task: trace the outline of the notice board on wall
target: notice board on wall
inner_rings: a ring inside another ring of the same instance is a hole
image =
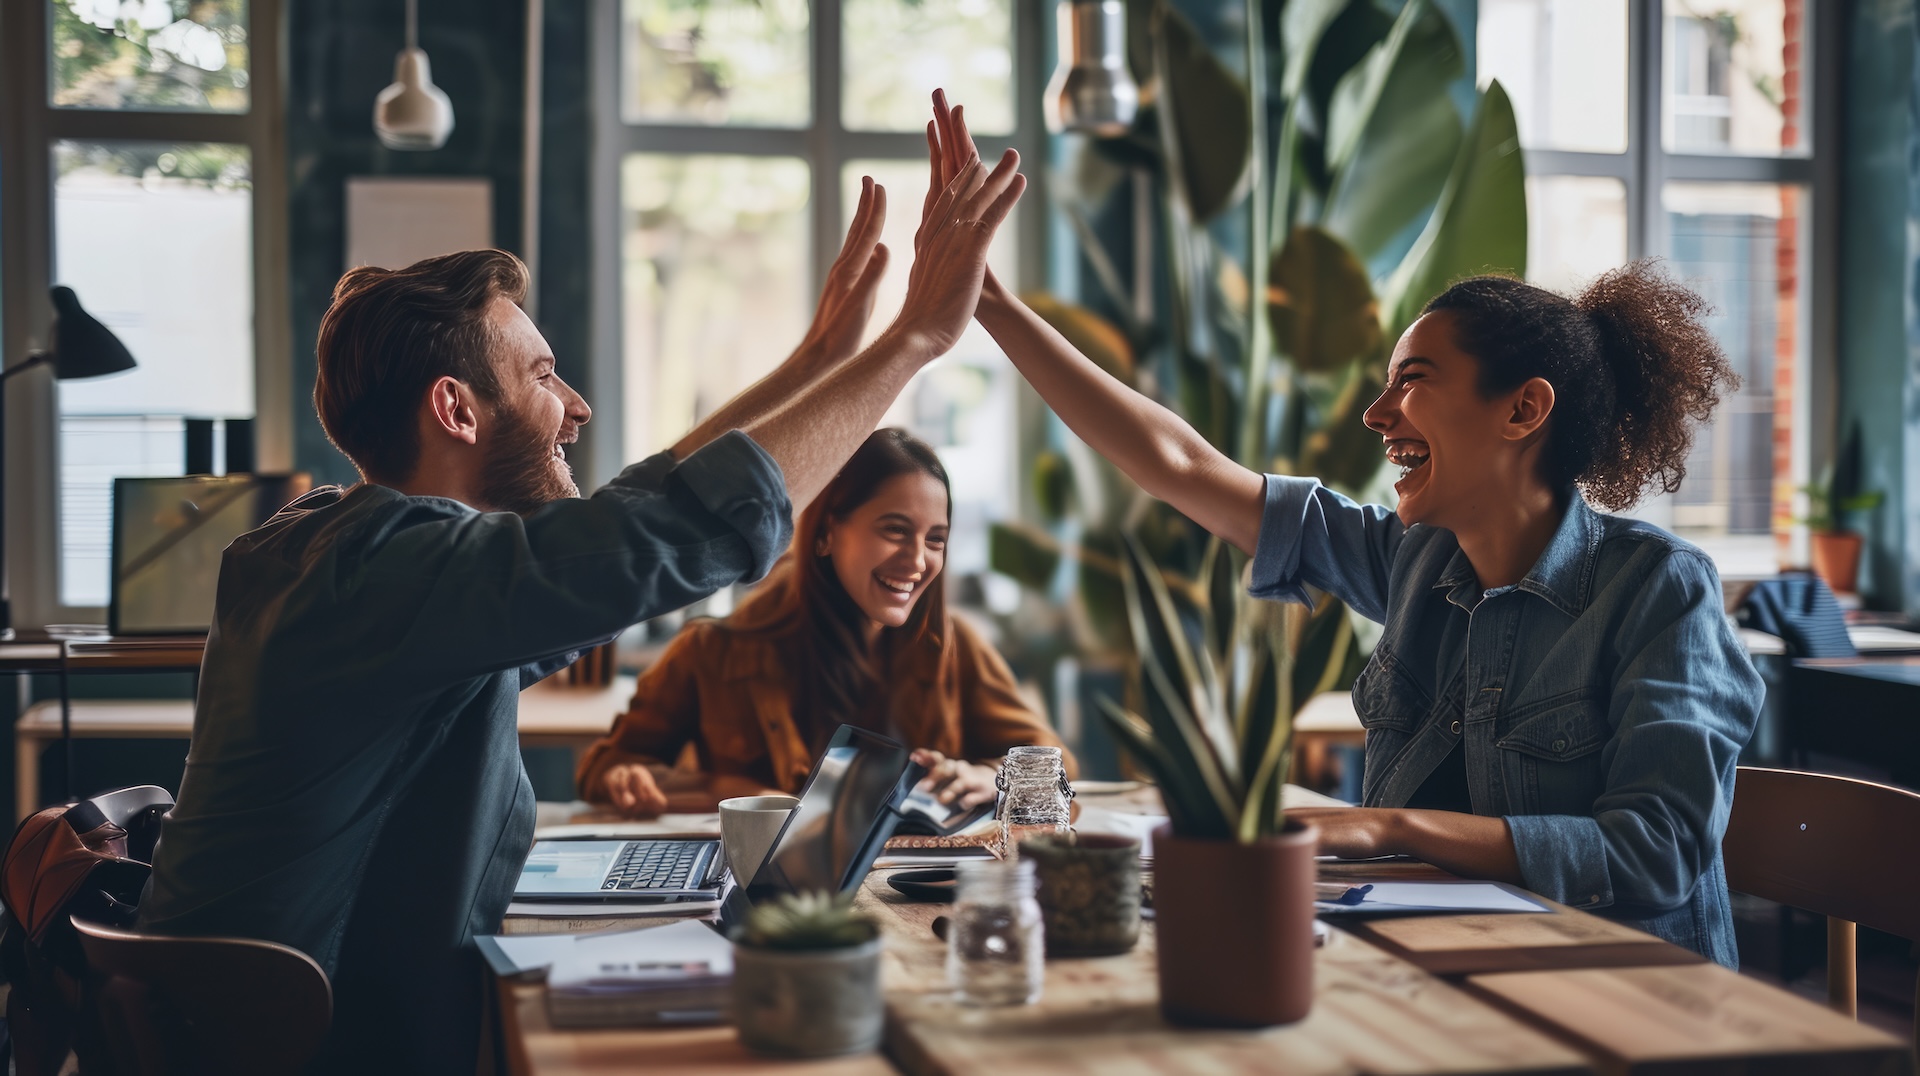
[[[346,240],[345,265],[349,268],[366,265],[397,269],[427,257],[464,250],[493,247],[493,185],[490,179],[470,177],[408,177],[349,177],[346,187]]]

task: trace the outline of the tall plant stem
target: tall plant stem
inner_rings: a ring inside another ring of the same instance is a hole
[[[1267,80],[1262,0],[1244,0],[1246,16],[1246,54],[1251,127],[1250,160],[1247,318],[1245,380],[1238,459],[1242,465],[1265,472],[1270,466],[1266,435],[1266,399],[1272,350],[1266,306],[1272,238],[1269,234],[1266,134]]]

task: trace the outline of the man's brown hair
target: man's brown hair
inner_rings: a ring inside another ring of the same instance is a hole
[[[513,254],[492,249],[460,252],[426,259],[400,270],[355,267],[340,278],[319,330],[314,401],[324,432],[370,481],[394,482],[411,476],[420,454],[416,415],[426,389],[445,375],[467,383],[483,401],[493,402],[501,392],[485,310],[496,299],[524,302],[529,280],[527,267]]]

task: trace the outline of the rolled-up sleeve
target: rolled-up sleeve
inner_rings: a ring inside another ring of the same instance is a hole
[[[1553,899],[1585,908],[1619,906],[1662,912],[1685,904],[1718,853],[1730,812],[1738,754],[1753,732],[1764,688],[1724,615],[1717,573],[1701,553],[1671,551],[1642,586],[1615,633],[1621,652],[1608,713],[1613,732],[1601,755],[1606,783],[1589,816],[1545,815],[1507,817],[1525,886]]]
[[[1391,567],[1405,528],[1392,510],[1376,505],[1361,506],[1312,478],[1267,475],[1262,519],[1251,570],[1250,593],[1257,597],[1310,604],[1309,584],[1336,595],[1356,611],[1377,622],[1385,622]]]

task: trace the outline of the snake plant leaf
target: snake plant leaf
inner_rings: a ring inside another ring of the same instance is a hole
[[[1250,163],[1252,108],[1246,87],[1221,63],[1187,18],[1164,2],[1156,8],[1155,68],[1160,80],[1159,107],[1167,113],[1162,118],[1164,144],[1168,145],[1178,191],[1196,222],[1208,222],[1242,197]]]
[[[1210,541],[1203,565],[1202,575],[1207,589],[1206,645],[1217,670],[1216,678],[1223,684],[1231,681],[1226,672],[1231,664],[1240,604],[1243,599],[1232,548],[1217,538]]]
[[[1303,703],[1318,694],[1336,687],[1347,663],[1348,653],[1353,644],[1353,633],[1347,607],[1338,599],[1329,596],[1312,612],[1300,634],[1293,660],[1291,685],[1293,697]]]
[[[1104,371],[1131,387],[1136,384],[1137,366],[1134,350],[1125,333],[1106,319],[1086,308],[1063,300],[1049,293],[1036,291],[1023,294],[1020,298],[1031,310]]]
[[[1446,91],[1463,70],[1462,48],[1447,18],[1426,0],[1411,0],[1395,22],[1391,33],[1342,79],[1335,90],[1328,119],[1327,166],[1331,177],[1321,222],[1369,259],[1431,208],[1444,185],[1463,138],[1463,122]]]
[[[1343,242],[1328,231],[1310,224],[1295,228],[1273,260],[1267,298],[1275,342],[1300,370],[1329,373],[1380,347],[1379,308],[1365,266]]]
[[[1316,476],[1327,486],[1356,497],[1378,471],[1384,459],[1379,436],[1365,427],[1363,414],[1384,388],[1384,359],[1364,361],[1348,380],[1322,424],[1307,436],[1302,446],[1300,473]]]
[[[988,566],[992,570],[1008,576],[1030,589],[1044,592],[1051,586],[1062,558],[1062,550],[1057,540],[1040,528],[1017,522],[995,522],[989,527],[988,544]]]
[[[1524,185],[1525,171],[1512,104],[1497,79],[1482,92],[1472,124],[1430,220],[1383,290],[1384,325],[1389,340],[1396,340],[1427,303],[1453,281],[1469,275],[1497,271],[1525,275],[1527,245],[1527,216]]]
[[[1244,732],[1242,749],[1249,771],[1247,789],[1235,837],[1243,843],[1252,842],[1264,833],[1278,832],[1284,823],[1281,795],[1291,755],[1292,727],[1291,671],[1283,640],[1269,633],[1261,633],[1256,640],[1251,658],[1252,669],[1249,687],[1243,701],[1245,716],[1240,723]]]
[[[1097,711],[1115,734],[1121,746],[1154,780],[1162,792],[1162,800],[1174,830],[1184,835],[1224,838],[1231,834],[1227,819],[1217,815],[1197,772],[1180,767],[1159,744],[1144,719],[1122,708],[1107,697],[1098,700]]]
[[[1201,777],[1222,819],[1233,817],[1236,754],[1225,714],[1217,712],[1203,689],[1177,613],[1156,568],[1128,535],[1124,547],[1123,583],[1126,588],[1128,615],[1142,676],[1148,721],[1157,739],[1180,766],[1191,766]]]

